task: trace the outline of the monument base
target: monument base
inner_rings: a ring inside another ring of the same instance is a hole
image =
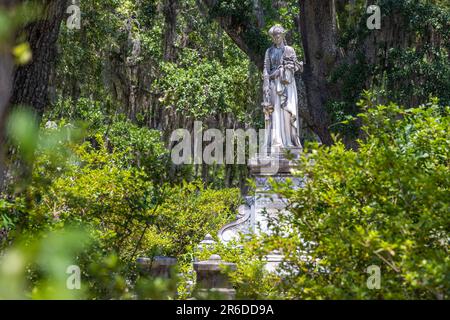
[[[233,240],[239,240],[241,236],[253,234],[268,234],[272,233],[270,221],[277,218],[278,215],[287,214],[286,209],[287,201],[279,195],[273,192],[269,179],[280,182],[290,179],[293,184],[293,188],[302,188],[305,180],[295,177],[291,173],[296,164],[295,160],[297,160],[301,155],[302,148],[293,148],[274,152],[267,154],[258,154],[249,161],[249,169],[255,180],[256,184],[256,188],[254,196],[246,197],[246,204],[240,207],[237,220],[225,226],[220,230],[218,235],[220,240],[226,244]],[[282,253],[274,253],[266,256],[267,262],[266,269],[274,272],[276,268],[283,259]]]

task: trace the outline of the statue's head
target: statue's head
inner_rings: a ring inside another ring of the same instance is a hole
[[[286,31],[285,30],[282,26],[276,25],[269,30],[269,34],[271,38],[273,43],[278,46],[284,44],[285,40],[285,35]]]

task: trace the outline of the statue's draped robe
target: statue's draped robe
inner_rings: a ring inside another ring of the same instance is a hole
[[[301,66],[297,60],[294,49],[288,46],[278,47],[273,46],[266,51],[264,72],[265,80],[265,86],[269,86],[269,96],[264,97],[266,105],[270,105],[272,111],[269,122],[270,130],[269,144],[272,149],[302,147],[299,139],[298,102],[297,90],[294,73],[299,70]]]

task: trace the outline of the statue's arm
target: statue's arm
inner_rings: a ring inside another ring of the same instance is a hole
[[[303,71],[303,62],[299,62],[296,55],[295,50],[291,47],[287,47],[284,59],[284,66],[285,68],[290,70],[294,73],[298,71],[304,72]]]
[[[299,61],[295,52],[295,50],[293,50],[294,59],[295,67],[295,72],[299,71],[302,72],[303,72],[303,65],[304,65],[303,61]]]

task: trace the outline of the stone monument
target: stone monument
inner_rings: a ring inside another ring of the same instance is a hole
[[[225,271],[224,268],[232,271],[236,271],[236,264],[223,261],[219,255],[212,255],[207,261],[194,262],[194,269],[197,275],[196,295],[202,299],[215,297],[222,299],[232,300],[235,298],[236,292],[233,288]]]
[[[297,88],[294,76],[295,72],[299,71],[303,68],[303,64],[298,61],[294,49],[285,43],[285,30],[280,26],[275,26],[270,29],[269,33],[273,42],[273,46],[266,50],[263,77],[264,75],[263,94],[263,105],[266,123],[266,147],[272,151],[280,151],[284,149],[297,148],[302,149],[299,136],[298,101]]]
[[[302,154],[302,147],[299,136],[298,99],[294,73],[303,70],[303,63],[297,60],[294,49],[285,43],[285,30],[280,26],[275,26],[270,29],[269,34],[274,44],[266,51],[264,68],[263,101],[262,105],[265,116],[265,131],[264,152],[257,154],[248,161],[250,171],[256,181],[255,195],[246,198],[247,203],[239,208],[237,220],[223,227],[219,232],[219,239],[226,243],[243,235],[253,233],[271,233],[268,220],[278,215],[286,213],[285,209],[286,203],[284,199],[272,192],[269,182],[269,178],[280,181],[290,178],[296,188],[301,188],[303,183],[302,179],[292,177],[291,171],[295,160]],[[267,270],[274,270],[282,260],[282,254],[275,252],[267,257]]]

